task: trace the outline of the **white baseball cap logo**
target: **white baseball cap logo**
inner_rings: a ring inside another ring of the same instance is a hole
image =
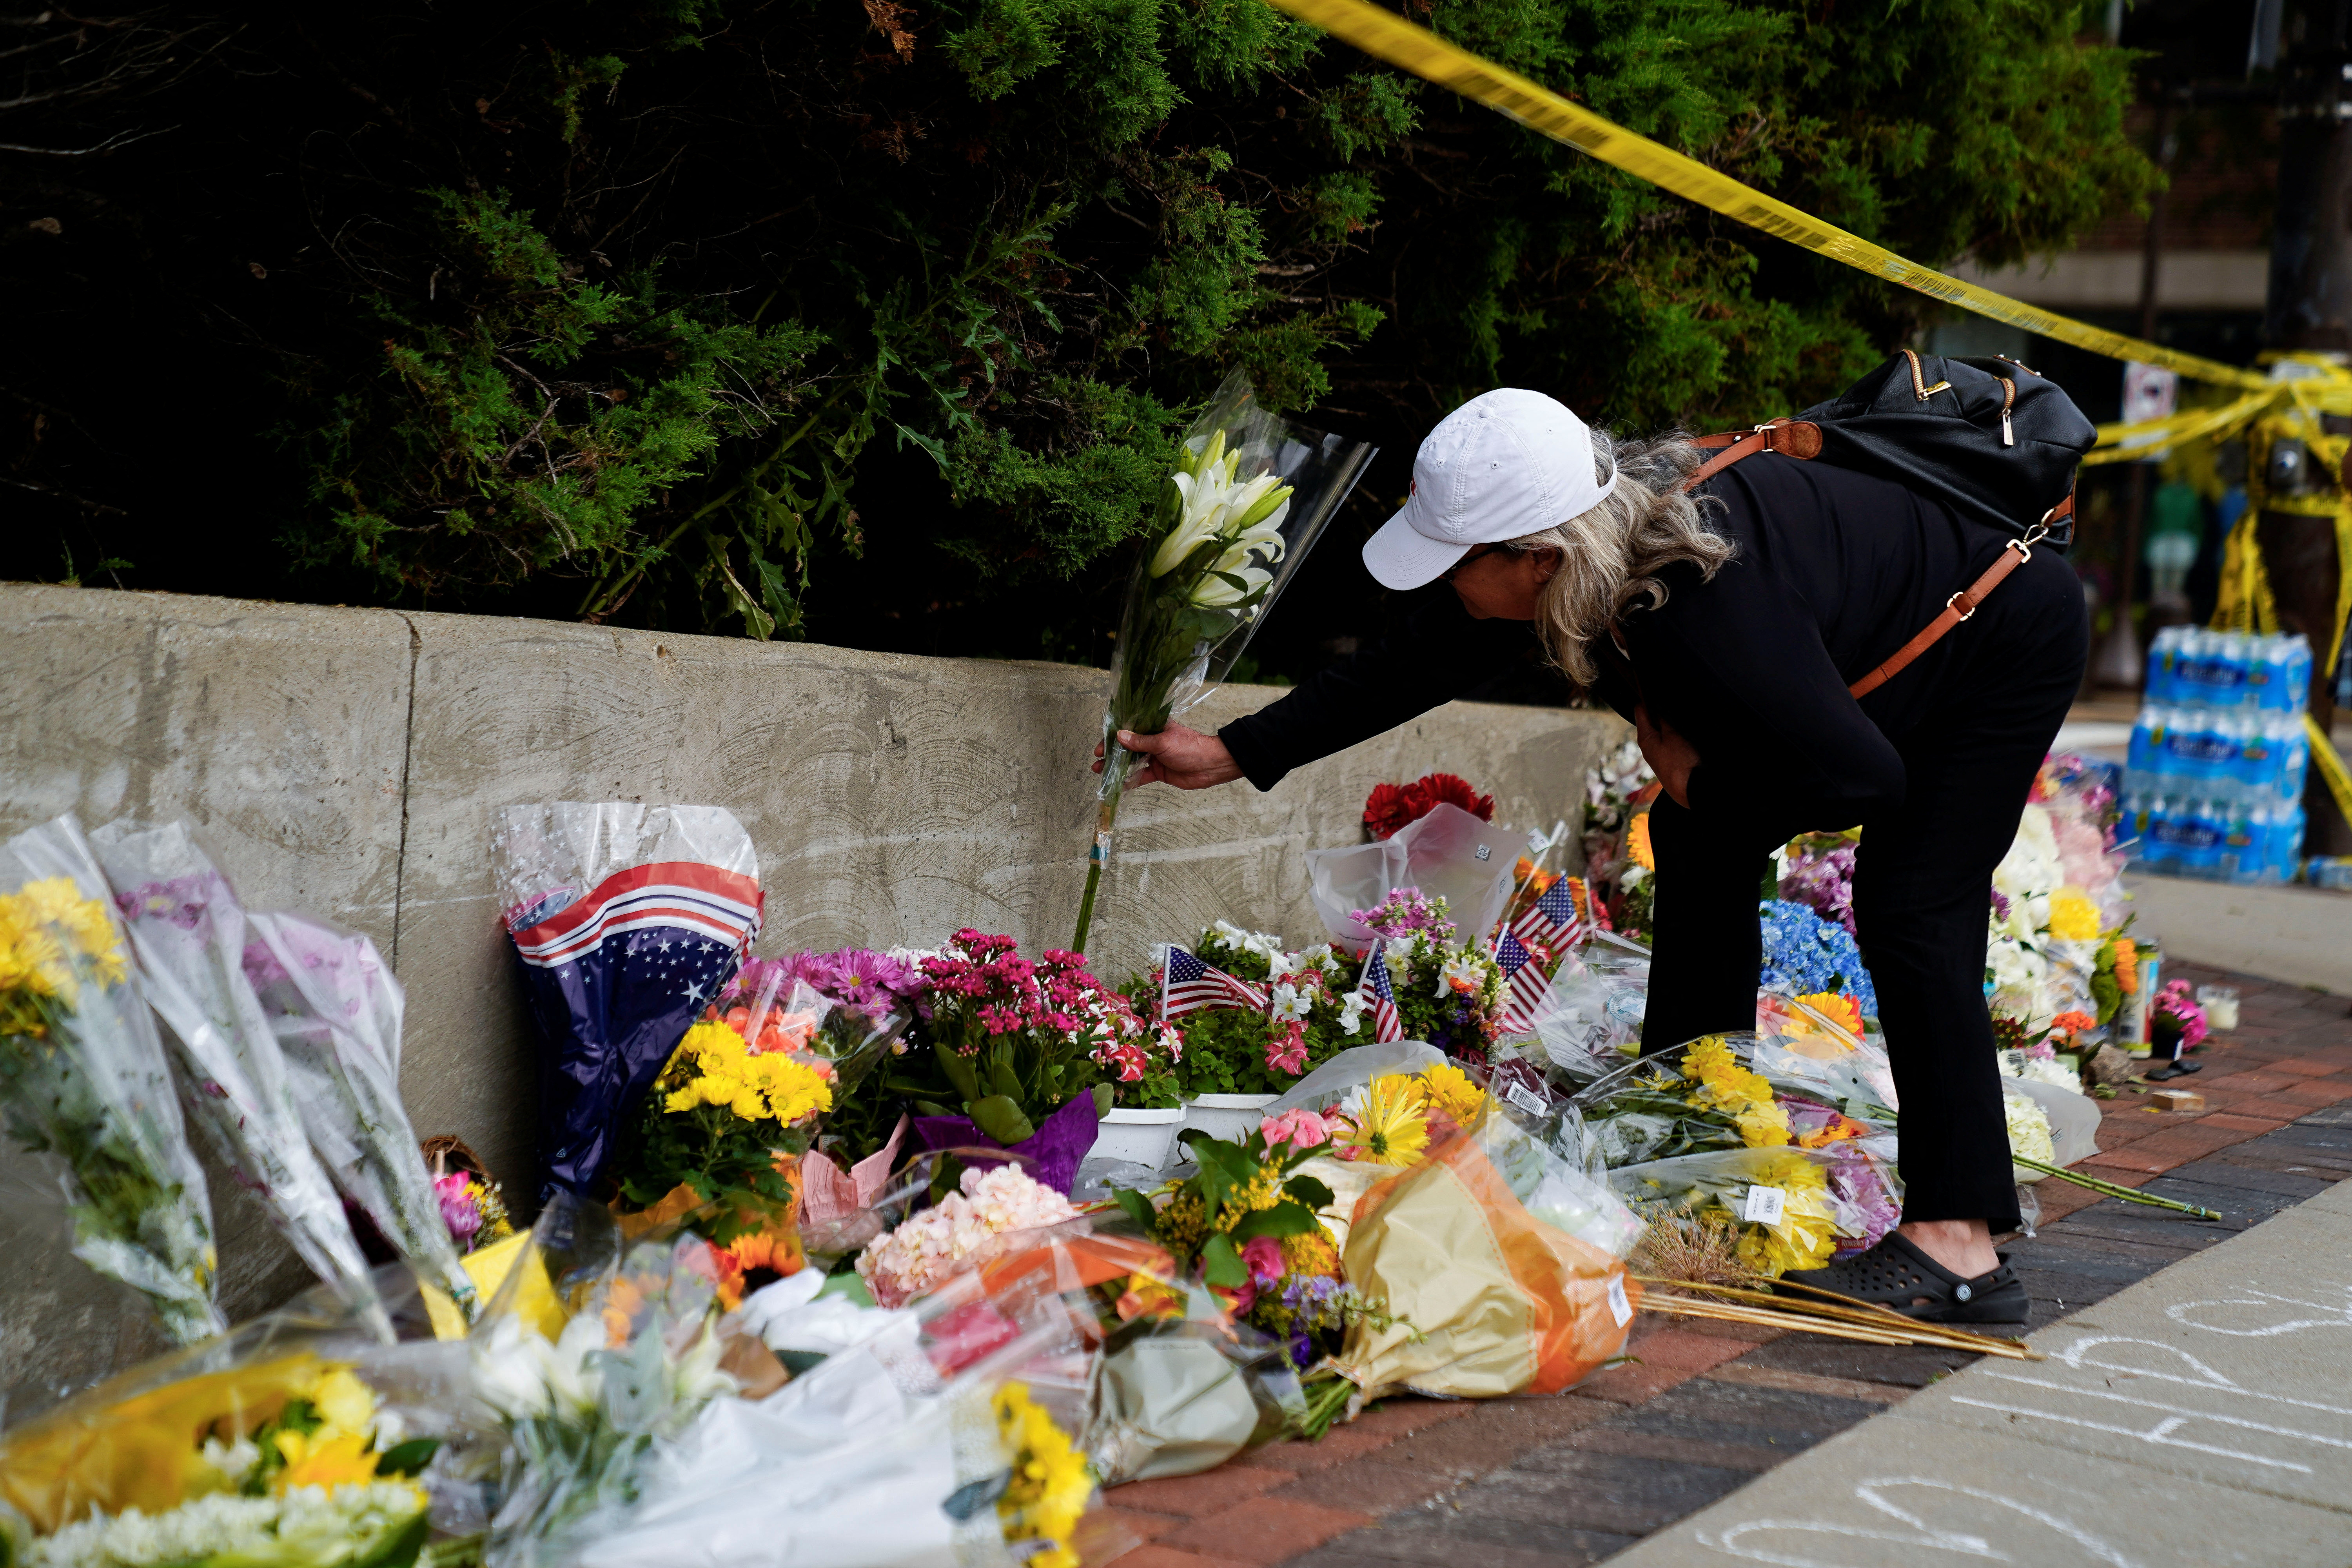
[[[1611,493],[1618,478],[1613,466],[1601,477],[1590,429],[1570,409],[1551,397],[1530,390],[1503,387],[1484,394],[1449,414],[1429,435],[1417,453],[1408,502],[1363,548],[1366,568],[1385,586],[1401,590],[1420,587],[1444,574],[1475,545],[1513,540],[1541,531],[1591,509]]]

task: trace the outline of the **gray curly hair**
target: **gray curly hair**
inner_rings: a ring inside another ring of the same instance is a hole
[[[1591,432],[1597,477],[1605,478],[1612,462],[1620,478],[1609,495],[1595,506],[1551,528],[1504,543],[1510,553],[1558,550],[1561,563],[1539,594],[1535,625],[1551,661],[1580,689],[1591,688],[1598,676],[1591,648],[1624,614],[1646,601],[1652,608],[1666,602],[1669,590],[1657,573],[1675,563],[1690,563],[1706,581],[1734,557],[1736,546],[1708,528],[1704,510],[1711,501],[1685,493],[1682,483],[1706,456],[1679,430],[1641,439],[1622,439],[1596,427]]]

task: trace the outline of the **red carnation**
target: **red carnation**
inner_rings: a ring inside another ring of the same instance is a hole
[[[1366,802],[1362,819],[1374,840],[1387,840],[1441,804],[1451,804],[1485,821],[1493,821],[1494,803],[1492,795],[1479,795],[1461,776],[1434,772],[1412,783],[1401,785],[1383,783],[1376,785]]]

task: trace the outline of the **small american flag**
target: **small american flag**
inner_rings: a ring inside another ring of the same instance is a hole
[[[1363,971],[1360,990],[1370,996],[1377,1042],[1399,1041],[1403,1038],[1402,1026],[1381,947],[1374,945]]]
[[[1506,936],[1516,938],[1529,955],[1541,954],[1548,959],[1563,953],[1584,937],[1584,922],[1579,913],[1574,898],[1574,880],[1563,875],[1514,921]]]
[[[1162,1018],[1171,1018],[1206,1007],[1237,1007],[1261,1012],[1267,1010],[1267,993],[1207,963],[1190,952],[1171,945],[1167,951],[1163,989]]]
[[[1496,957],[1507,981],[1507,992],[1500,1022],[1507,1034],[1534,1034],[1537,1021],[1550,993],[1549,984],[1533,953],[1512,932],[1506,931],[1496,946]]]

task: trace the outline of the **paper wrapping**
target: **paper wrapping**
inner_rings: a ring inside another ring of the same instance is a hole
[[[1123,1333],[1096,1365],[1087,1440],[1090,1458],[1105,1485],[1195,1474],[1213,1468],[1282,1430],[1282,1411],[1254,1394],[1242,1364],[1219,1343],[1207,1324],[1150,1324]]]
[[[1441,1396],[1477,1398],[1562,1392],[1622,1352],[1639,1290],[1607,1253],[1532,1218],[1469,1135],[1451,1137],[1422,1163],[1377,1184],[1358,1201],[1342,1256],[1345,1278],[1365,1295],[1382,1300],[1397,1323],[1384,1331],[1359,1321],[1347,1333],[1338,1368],[1372,1399],[1401,1389]],[[1622,1322],[1610,1298],[1614,1279],[1626,1309]]]

